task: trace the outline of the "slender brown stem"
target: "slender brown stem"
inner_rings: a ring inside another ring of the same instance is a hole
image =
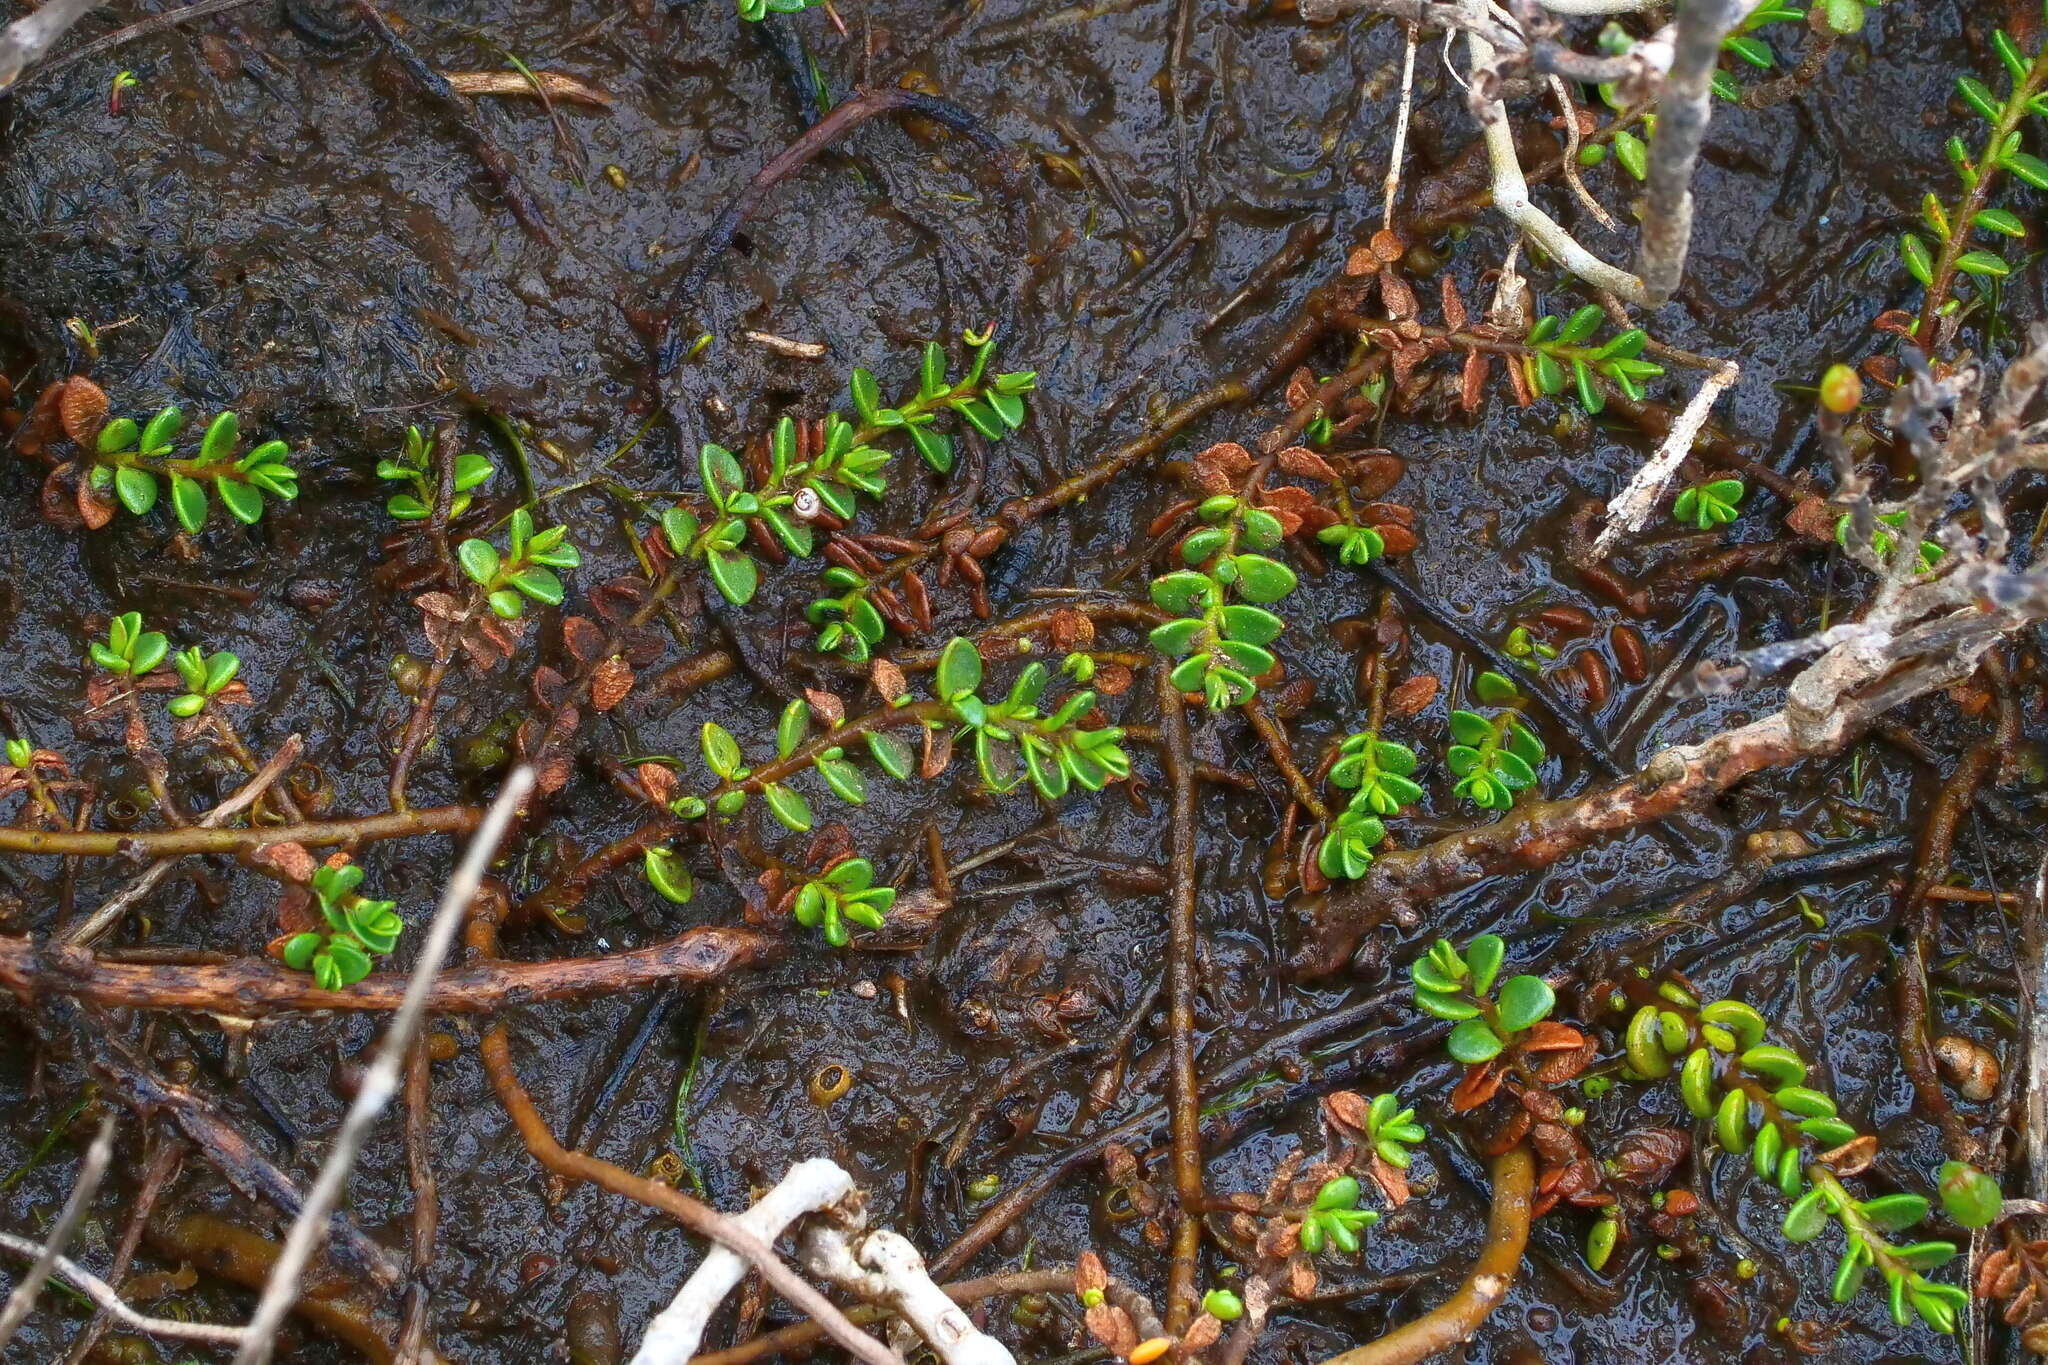
[[[1294,800],[1307,809],[1317,821],[1328,821],[1330,813],[1294,760],[1291,745],[1283,727],[1268,711],[1260,698],[1255,697],[1241,705],[1240,709],[1262,741],[1287,783]]]
[[[1330,1358],[1323,1365],[1417,1365],[1468,1340],[1505,1297],[1514,1280],[1529,1237],[1535,1165],[1527,1149],[1519,1145],[1491,1161],[1493,1193],[1487,1240],[1473,1267],[1452,1298],[1435,1310],[1366,1344]]]
[[[1196,847],[1198,839],[1193,751],[1183,697],[1162,669],[1155,674],[1160,709],[1161,750],[1171,795],[1169,820],[1168,983],[1170,1146],[1180,1215],[1172,1236],[1166,1315],[1167,1333],[1177,1336],[1192,1318],[1205,1193],[1200,1128],[1200,1095],[1195,1063],[1196,922]]]
[[[436,1256],[439,1218],[438,1184],[432,1163],[431,1135],[432,1117],[432,1076],[426,1041],[417,1038],[408,1052],[404,1088],[405,1112],[405,1155],[413,1202],[411,1217],[411,1260],[397,1355],[398,1365],[415,1365],[423,1359],[430,1302],[429,1276]]]
[[[263,956],[200,964],[109,962],[75,947],[39,946],[25,938],[0,937],[0,987],[24,1001],[50,996],[67,996],[118,1007],[211,1013],[240,1019],[307,1010],[390,1011],[401,1003],[408,979],[403,973],[377,973],[339,992],[320,991],[309,976]],[[436,1013],[485,1013],[540,1001],[583,998],[669,984],[708,981],[770,960],[781,950],[780,942],[749,929],[704,926],[648,947],[597,957],[534,962],[500,962],[444,972],[437,977],[427,1008]]]
[[[386,839],[471,832],[482,817],[479,807],[456,805],[271,827],[218,829],[195,826],[140,832],[86,832],[30,830],[0,825],[0,853],[100,856],[144,856],[161,858],[195,853],[240,854],[287,841],[310,847],[352,845]]]

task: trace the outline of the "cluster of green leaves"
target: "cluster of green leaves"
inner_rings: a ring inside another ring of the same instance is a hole
[[[1765,0],[1722,42],[1722,50],[1757,69],[1767,71],[1776,65],[1776,56],[1770,44],[1757,32],[1771,24],[1798,24],[1803,31],[1811,25],[1807,9],[1777,0]],[[1865,4],[1880,4],[1883,0],[1818,0],[1823,22],[1837,35],[1847,35],[1859,32],[1865,21]],[[1714,93],[1725,100],[1740,101],[1743,89],[1732,73],[1724,69],[1714,72],[1712,83]]]
[[[738,13],[744,21],[759,22],[771,14],[797,14],[821,4],[824,0],[736,0]]]
[[[2048,190],[2048,163],[2022,150],[2020,125],[2029,114],[2048,116],[2048,48],[2029,58],[2003,30],[1993,30],[1992,43],[2009,79],[2009,91],[2001,99],[1977,76],[1961,76],[1956,85],[1964,103],[1990,126],[1981,150],[1974,157],[1962,137],[1950,137],[1946,151],[1963,187],[1963,194],[1952,208],[1930,191],[1922,199],[1922,219],[1935,244],[1915,233],[1902,233],[1897,246],[1906,269],[1921,285],[1931,287],[1940,271],[1939,261],[1953,257],[1954,269],[1969,277],[2004,278],[2013,267],[1995,251],[1968,245],[1973,231],[1991,239],[2025,239],[2028,231],[2022,220],[2008,210],[1986,205],[1964,222],[1958,218],[1978,190],[1984,177],[2002,171],[2038,190]],[[1942,305],[1945,310],[1957,303],[1953,298]]]
[[[398,457],[379,460],[376,471],[381,479],[405,481],[412,491],[392,494],[385,506],[392,517],[409,522],[430,518],[438,491],[430,481],[431,438],[419,426],[409,426]],[[474,451],[458,454],[453,471],[453,495],[448,516],[457,518],[471,506],[472,491],[490,479],[496,470],[487,457]]]
[[[91,662],[111,674],[138,678],[156,669],[168,655],[168,642],[163,633],[145,630],[141,612],[131,611],[116,616],[109,621],[107,640],[91,642],[88,652]]]
[[[1898,537],[1892,533],[1904,525],[1907,513],[1902,509],[1894,512],[1877,514],[1876,519],[1877,524],[1872,537],[1872,548],[1880,559],[1889,561],[1898,549]],[[1943,547],[1934,541],[1923,539],[1918,543],[1917,550],[1920,570],[1924,572],[1932,569],[1945,554]],[[1847,550],[1853,527],[1853,517],[1845,512],[1837,521],[1834,534],[1838,544]]]
[[[1354,1254],[1360,1249],[1362,1232],[1377,1222],[1380,1216],[1372,1210],[1358,1208],[1362,1188],[1355,1177],[1346,1175],[1334,1178],[1323,1185],[1311,1207],[1306,1213],[1299,1231],[1299,1245],[1304,1252],[1315,1256],[1329,1245],[1346,1254]]]
[[[320,867],[313,876],[311,885],[327,929],[303,932],[289,939],[283,947],[284,962],[295,970],[310,971],[320,989],[336,991],[362,980],[371,971],[371,958],[391,953],[404,927],[391,901],[369,900],[356,892],[365,877],[361,866],[354,864]]]
[[[793,906],[794,917],[803,927],[819,929],[826,943],[835,948],[846,946],[850,938],[849,923],[871,930],[880,930],[897,894],[893,888],[874,885],[874,869],[867,859],[855,857],[840,861],[823,874],[804,883],[798,891]]]
[[[1494,997],[1493,988],[1505,958],[1505,943],[1498,935],[1482,934],[1471,940],[1462,954],[1441,938],[1409,968],[1416,1005],[1426,1013],[1456,1023],[1445,1044],[1453,1059],[1472,1066],[1492,1060],[1531,1027],[1549,1017],[1555,1005],[1554,991],[1541,977],[1525,974],[1508,978]]]
[[[886,634],[886,622],[869,595],[873,584],[865,575],[842,565],[834,565],[821,575],[828,589],[838,590],[816,598],[806,606],[806,619],[818,627],[817,647],[821,652],[836,653],[853,662],[865,662]]]
[[[1311,420],[1303,430],[1303,439],[1309,445],[1318,449],[1328,449],[1335,438],[1335,421],[1325,410]],[[1366,399],[1374,409],[1382,408],[1392,386],[1391,376],[1383,371],[1362,382],[1355,392]],[[1328,382],[1334,376],[1320,375],[1315,379],[1318,386]]]
[[[1392,816],[1421,798],[1422,788],[1411,779],[1418,762],[1416,754],[1405,746],[1380,739],[1376,733],[1364,732],[1348,736],[1341,744],[1328,778],[1334,786],[1354,792],[1344,810],[1338,814],[1318,851],[1318,867],[1331,880],[1362,877],[1373,861],[1372,851],[1386,835],[1381,817]]]
[[[112,491],[122,506],[135,515],[145,515],[154,508],[167,481],[173,514],[187,532],[198,533],[208,516],[207,486],[235,519],[250,525],[262,518],[265,494],[287,501],[297,498],[297,474],[287,462],[289,449],[281,439],[264,442],[238,458],[239,424],[235,412],[223,411],[210,422],[194,455],[174,456],[175,441],[185,425],[181,409],[167,406],[144,425],[125,417],[107,423],[98,434],[87,479],[93,488]]]
[[[861,441],[859,433],[835,413],[826,418],[823,448],[813,460],[797,461],[796,422],[785,415],[770,436],[770,477],[758,488],[750,488],[746,470],[728,449],[708,442],[700,449],[699,472],[708,507],[705,518],[679,505],[662,514],[662,530],[670,549],[679,556],[700,561],[721,595],[735,605],[746,605],[756,594],[761,576],[754,558],[743,548],[750,519],[759,518],[790,553],[802,559],[814,553],[815,537],[805,509],[828,509],[844,522],[854,516],[857,491],[878,499],[887,488],[882,473],[892,456]]]
[[[1150,594],[1155,605],[1179,618],[1151,630],[1150,641],[1163,655],[1180,661],[1170,675],[1176,688],[1201,694],[1210,709],[1223,709],[1252,699],[1257,693],[1256,679],[1273,668],[1277,660],[1268,647],[1286,627],[1283,619],[1263,606],[1280,601],[1294,590],[1298,578],[1289,566],[1260,552],[1280,546],[1285,530],[1278,516],[1230,494],[1216,494],[1201,502],[1196,513],[1204,525],[1183,539],[1178,552],[1187,568],[1170,572],[1153,581]]]
[[[172,662],[187,690],[169,701],[168,708],[175,717],[188,718],[199,714],[210,701],[233,682],[241,666],[239,657],[229,651],[217,651],[208,656],[196,644],[181,651],[173,657]]]
[[[1489,670],[1474,678],[1473,694],[1482,703],[1509,707],[1493,716],[1462,709],[1452,711],[1448,719],[1453,744],[1446,754],[1446,766],[1457,779],[1453,792],[1484,810],[1504,811],[1512,807],[1513,793],[1535,784],[1538,766],[1546,759],[1545,745],[1516,710],[1523,700],[1519,689],[1510,679]]]
[[[1914,1313],[1938,1332],[1952,1332],[1968,1292],[1927,1280],[1923,1274],[1954,1256],[1955,1245],[1934,1240],[1897,1246],[1884,1235],[1914,1226],[1928,1215],[1928,1201],[1918,1194],[1896,1193],[1860,1201],[1849,1193],[1824,1160],[1811,1159],[1857,1139],[1856,1129],[1840,1117],[1834,1099],[1807,1084],[1810,1068],[1794,1049],[1766,1041],[1767,1020],[1747,1002],[1727,998],[1699,1006],[1685,990],[1669,982],[1660,987],[1661,1002],[1640,1006],[1624,1031],[1627,1070],[1643,1078],[1662,1078],[1678,1066],[1680,1095],[1690,1114],[1712,1123],[1718,1144],[1728,1155],[1749,1157],[1754,1173],[1792,1201],[1781,1228],[1788,1241],[1804,1243],[1819,1237],[1832,1217],[1848,1241],[1831,1284],[1836,1302],[1852,1300],[1874,1267],[1887,1284],[1891,1316],[1903,1327]]]
[[[934,677],[934,689],[959,727],[957,738],[972,736],[977,769],[987,789],[1004,794],[1028,782],[1047,800],[1059,800],[1074,786],[1093,792],[1130,774],[1130,760],[1120,745],[1122,727],[1082,728],[1081,721],[1093,708],[1097,694],[1090,690],[1075,691],[1048,714],[1040,704],[1052,676],[1041,662],[1027,665],[1000,702],[982,698],[983,662],[974,644],[963,637],[954,637],[942,651]]]
[[[1665,373],[1661,365],[1640,358],[1649,337],[1640,327],[1619,332],[1598,346],[1589,344],[1606,321],[1602,308],[1589,304],[1575,311],[1567,320],[1548,313],[1533,325],[1525,341],[1531,351],[1522,361],[1531,390],[1548,397],[1564,392],[1568,381],[1580,406],[1591,415],[1602,412],[1606,399],[1595,377],[1605,378],[1632,400],[1641,401],[1645,393],[1641,381]]]
[[[1375,1096],[1368,1108],[1365,1137],[1379,1158],[1390,1166],[1405,1170],[1410,1166],[1412,1159],[1410,1148],[1425,1140],[1427,1133],[1417,1120],[1415,1109],[1401,1105],[1396,1095],[1390,1092]]]
[[[1040,706],[1053,675],[1042,663],[1029,663],[999,701],[982,697],[983,661],[972,641],[955,636],[942,651],[934,676],[937,706],[929,704],[915,723],[926,728],[956,728],[958,740],[972,736],[977,767],[988,790],[1006,794],[1029,782],[1046,800],[1058,800],[1075,786],[1091,792],[1130,774],[1130,759],[1120,745],[1124,732],[1120,727],[1082,728],[1081,721],[1095,706],[1093,691],[1075,691],[1049,713]],[[705,722],[699,741],[705,766],[720,785],[714,796],[685,795],[670,802],[671,811],[683,819],[737,815],[756,789],[776,821],[796,832],[810,831],[816,820],[808,799],[790,783],[798,772],[781,780],[757,782],[738,741],[722,724]],[[866,803],[866,778],[845,745],[830,744],[809,751],[804,770],[814,771],[834,797],[854,806]],[[906,780],[918,766],[912,748],[886,725],[862,728],[859,741],[877,767],[893,780]],[[790,760],[810,741],[816,716],[808,702],[799,697],[785,706],[776,727],[775,762]],[[908,695],[894,699],[897,707],[910,705]]]
[[[527,598],[545,605],[560,605],[565,591],[556,570],[577,567],[581,562],[579,549],[567,540],[567,527],[557,526],[536,532],[529,511],[520,507],[509,518],[508,547],[503,554],[489,540],[473,537],[460,542],[456,555],[466,576],[485,591],[490,610],[500,618],[515,619],[523,615]]]
[[[1725,478],[1690,486],[1682,490],[1674,500],[1672,515],[1679,524],[1689,524],[1700,530],[1731,523],[1739,517],[1741,503],[1746,493],[1745,483],[1739,478]]]
[[[876,377],[864,369],[853,370],[849,387],[851,399],[865,427],[878,432],[903,430],[921,456],[936,472],[947,473],[955,460],[952,438],[934,427],[939,413],[947,408],[986,439],[996,441],[1022,426],[1026,415],[1025,395],[1036,388],[1036,372],[1026,371],[986,374],[995,348],[992,331],[963,334],[970,351],[969,371],[957,380],[948,379],[945,351],[935,342],[927,343],[921,357],[919,389],[911,399],[892,406],[883,404]]]

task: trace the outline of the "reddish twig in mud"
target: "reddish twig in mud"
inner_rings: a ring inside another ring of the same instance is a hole
[[[1295,761],[1291,745],[1283,725],[1270,714],[1261,698],[1255,696],[1239,707],[1286,780],[1292,799],[1308,810],[1317,821],[1328,821],[1329,811]]]
[[[686,338],[676,330],[677,319],[691,307],[741,227],[763,207],[774,189],[815,157],[875,117],[902,112],[929,119],[973,140],[980,149],[998,161],[1010,155],[1006,144],[985,130],[976,116],[953,102],[916,91],[893,86],[863,91],[843,101],[760,169],[737,198],[714,220],[692,252],[691,263],[670,289],[659,320],[655,346],[655,377],[667,400],[666,382],[682,358]]]
[[[442,106],[462,132],[475,155],[501,193],[516,220],[539,244],[554,249],[558,244],[543,209],[517,169],[485,127],[474,105],[455,92],[446,79],[415,51],[370,0],[355,0],[355,7],[421,92]]]
[[[517,1078],[503,1025],[493,1025],[479,1041],[479,1051],[493,1088],[535,1161],[559,1177],[593,1184],[667,1214],[696,1234],[726,1246],[755,1266],[769,1283],[793,1305],[818,1321],[833,1340],[870,1365],[902,1365],[898,1355],[858,1329],[843,1312],[791,1270],[763,1241],[710,1207],[672,1187],[560,1145]]]
[[[253,957],[215,964],[118,963],[101,960],[79,949],[39,948],[28,939],[0,936],[0,986],[26,1002],[42,997],[71,996],[106,1006],[211,1013],[242,1019],[299,1011],[389,1011],[399,1006],[407,979],[400,973],[377,973],[337,993],[318,989],[309,975],[267,958]],[[486,964],[445,972],[437,979],[427,1005],[429,1012],[477,1014],[541,1001],[574,999],[670,984],[708,981],[770,960],[780,951],[781,943],[747,928],[698,927],[648,947],[598,957]]]
[[[353,845],[387,839],[465,833],[475,828],[483,813],[474,806],[453,805],[366,816],[255,828],[209,828],[197,825],[165,830],[126,832],[41,831],[0,825],[0,853],[114,857],[139,855],[161,858],[198,853],[239,854],[290,841],[309,847]]]
[[[409,1280],[404,1299],[396,1365],[419,1365],[425,1348],[430,1294],[429,1280],[436,1254],[439,1224],[439,1191],[432,1163],[431,1130],[433,1117],[431,1064],[425,1039],[415,1039],[407,1057],[404,1094],[405,1110],[404,1140],[408,1180],[412,1196]]]
[[[209,1276],[253,1290],[261,1289],[281,1253],[279,1244],[261,1233],[202,1211],[160,1215],[149,1223],[145,1234],[157,1253],[174,1264],[182,1262],[204,1267]],[[291,1307],[299,1319],[352,1348],[373,1365],[390,1365],[397,1326],[382,1310],[381,1297],[370,1287],[330,1265]],[[428,1352],[421,1365],[448,1365],[437,1356]]]
[[[1940,1079],[1929,1040],[1931,1009],[1926,975],[1928,952],[1936,931],[1932,889],[1948,875],[1958,824],[1972,806],[1977,789],[1993,777],[2004,755],[2015,750],[2020,740],[2021,716],[1997,652],[1986,655],[1984,671],[1998,692],[1998,718],[1993,733],[1970,745],[1924,816],[1911,880],[1900,896],[1897,913],[1906,948],[1894,968],[1893,999],[1899,1023],[1897,1038],[1901,1063],[1921,1106],[1938,1123],[1951,1158],[1973,1162],[1981,1160],[1980,1144],[1950,1101]]]
[[[1534,1184],[1534,1163],[1526,1147],[1518,1146],[1492,1160],[1490,1174],[1493,1189],[1487,1241],[1473,1267],[1452,1298],[1435,1310],[1366,1344],[1329,1358],[1323,1365],[1416,1365],[1468,1340],[1505,1297],[1517,1273],[1529,1235]]]
[[[1155,672],[1165,774],[1170,788],[1167,990],[1170,1058],[1169,1083],[1171,1154],[1180,1214],[1173,1230],[1167,1294],[1166,1324],[1169,1335],[1183,1331],[1194,1316],[1196,1272],[1205,1202],[1200,1124],[1200,1092],[1195,1063],[1196,922],[1196,865],[1198,833],[1192,744],[1183,697],[1162,669]]]

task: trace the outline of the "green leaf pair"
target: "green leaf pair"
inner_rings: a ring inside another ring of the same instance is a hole
[[[565,588],[555,570],[580,566],[580,550],[567,540],[567,527],[557,526],[536,532],[530,513],[521,507],[509,517],[509,547],[503,554],[487,540],[470,537],[457,546],[457,558],[464,574],[485,591],[490,610],[501,618],[516,619],[524,614],[526,599],[552,606],[562,603]]]

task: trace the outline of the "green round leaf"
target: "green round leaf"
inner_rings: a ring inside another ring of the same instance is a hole
[[[1497,1034],[1481,1019],[1473,1018],[1465,1020],[1454,1027],[1446,1043],[1446,1049],[1455,1060],[1470,1065],[1489,1061],[1503,1050],[1504,1044]]]

